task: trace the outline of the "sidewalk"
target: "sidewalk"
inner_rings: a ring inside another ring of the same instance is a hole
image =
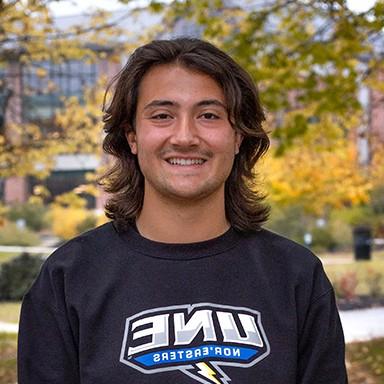
[[[18,324],[2,322],[0,322],[0,332],[7,333],[17,333],[18,331]]]
[[[340,316],[343,327],[346,343],[349,343],[353,341],[364,341],[376,338],[384,337],[384,307],[380,307],[378,308],[363,309],[346,311],[340,311]]]

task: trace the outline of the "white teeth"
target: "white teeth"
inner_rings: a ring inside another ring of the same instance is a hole
[[[189,166],[190,165],[198,165],[203,164],[205,160],[201,159],[184,159],[176,158],[172,158],[167,160],[170,164],[175,165]]]

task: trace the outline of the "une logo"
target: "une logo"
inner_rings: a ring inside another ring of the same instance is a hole
[[[261,316],[259,312],[248,308],[228,306],[208,303],[198,303],[200,304],[174,306],[152,309],[137,314],[126,319],[125,329],[120,358],[121,362],[145,374],[152,374],[165,371],[178,370],[202,383],[227,383],[230,379],[221,368],[221,366],[250,367],[266,357],[271,350],[261,322]]]

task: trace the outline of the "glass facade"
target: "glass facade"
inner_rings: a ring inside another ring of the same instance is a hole
[[[97,77],[97,71],[96,64],[92,62],[83,61],[68,61],[60,63],[45,62],[33,63],[32,65],[23,67],[22,73],[23,93],[22,97],[23,105],[23,117],[24,121],[42,122],[51,120],[54,115],[56,109],[60,108],[63,104],[63,98],[75,96],[81,99],[85,88],[89,87],[95,84]]]
[[[78,97],[81,102],[85,88],[93,86],[96,82],[97,78],[97,67],[95,63],[88,62],[84,61],[67,61],[62,63],[42,62],[36,63],[22,68],[22,89],[23,121],[37,123],[43,131],[49,132],[55,129],[52,120],[54,117],[56,110],[62,107],[64,99],[73,96]],[[50,202],[56,196],[70,191],[82,184],[86,182],[85,177],[86,172],[93,171],[94,169],[85,170],[79,168],[78,170],[66,169],[64,163],[62,169],[53,171],[49,177],[45,179],[43,183],[50,192],[50,196],[46,202]],[[83,197],[85,197],[90,208],[95,207],[95,198],[89,195]],[[33,187],[37,184],[42,183],[30,177],[29,182],[30,193],[32,193]]]

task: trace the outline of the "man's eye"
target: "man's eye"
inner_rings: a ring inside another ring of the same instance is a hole
[[[173,117],[168,114],[164,113],[158,113],[160,114],[153,115],[151,118],[151,119],[158,120],[170,119]]]
[[[213,113],[210,113],[208,112],[201,115],[201,117],[205,119],[210,120],[218,119],[219,117],[219,116]]]

